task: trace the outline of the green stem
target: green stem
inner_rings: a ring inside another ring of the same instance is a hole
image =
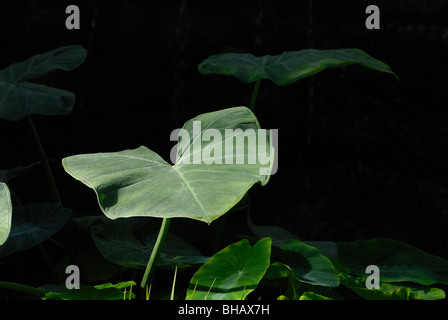
[[[44,290],[26,285],[15,283],[14,282],[0,281],[0,288],[3,288],[17,291],[41,297],[44,297],[46,293]]]
[[[43,164],[46,177],[49,184],[50,190],[54,201],[62,205],[62,203],[54,177],[50,167],[49,162],[44,150],[40,139],[32,119],[31,116],[27,116],[27,121],[32,132],[33,137],[37,148],[41,158]]]
[[[144,289],[147,282],[151,284],[157,265],[161,252],[162,248],[166,238],[170,224],[170,218],[163,218],[162,224],[156,241],[153,250],[149,259],[141,284],[141,288]]]
[[[255,105],[257,98],[261,82],[261,80],[257,80],[255,84],[255,86],[252,95],[249,108],[254,113]]]

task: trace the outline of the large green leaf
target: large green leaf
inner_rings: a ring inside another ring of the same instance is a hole
[[[101,224],[92,226],[92,236],[96,246],[102,255],[109,261],[122,266],[134,268],[145,268],[154,246],[157,236],[158,230],[152,225],[148,225],[143,228],[139,237],[135,235],[139,230],[138,224],[143,224],[140,218],[117,219],[106,224]],[[180,267],[193,264],[206,262],[208,258],[204,257],[199,251],[192,246],[173,234],[168,233],[165,244],[164,244],[159,265],[164,266],[172,266],[176,265]],[[137,224],[133,224],[133,219]]]
[[[62,228],[71,216],[72,212],[70,209],[61,208],[58,203],[31,203],[19,207],[15,207],[12,217],[12,222],[10,234],[6,242],[0,246],[0,257],[4,257],[16,252],[26,250],[44,241]]]
[[[12,121],[17,121],[31,114],[50,115],[64,115],[70,113],[73,108],[75,101],[75,95],[71,92],[35,83],[23,81],[41,77],[55,70],[60,69],[66,71],[72,70],[80,66],[86,58],[86,50],[77,44],[72,46],[64,46],[48,52],[36,55],[22,62],[15,63],[0,71],[0,118]]]
[[[295,239],[289,239],[284,244],[283,249],[275,248],[273,255],[279,262],[291,269],[297,279],[303,282],[311,284],[329,287],[335,287],[339,286],[340,282],[335,269],[329,259],[322,255],[320,251],[314,247],[310,246],[305,243]]]
[[[279,86],[288,85],[296,81],[317,73],[325,69],[333,67],[340,67],[354,64],[358,64],[371,69],[392,74],[396,77],[395,73],[384,63],[372,57],[360,49],[342,49],[326,50],[307,49],[293,52],[288,51],[276,56],[266,55],[262,57],[257,57],[251,54],[245,53],[228,53],[213,55],[204,60],[198,67],[200,73],[206,75],[213,74],[233,76],[244,82],[249,83],[264,79],[270,80]]]
[[[379,268],[381,281],[388,282],[411,281],[423,285],[430,285],[436,283],[448,284],[448,261],[436,256],[427,253],[417,248],[403,242],[390,239],[380,238],[369,240],[358,240],[351,242],[342,242],[338,243],[338,256],[335,261],[345,271],[360,276],[365,276],[366,267],[370,265],[375,265]]]
[[[246,129],[256,131],[261,128],[255,116],[247,107],[235,107],[201,115],[188,121],[179,135],[181,141],[175,165],[171,165],[154,152],[143,146],[137,149],[111,153],[98,153],[72,156],[62,160],[63,166],[68,173],[95,191],[101,208],[105,215],[112,219],[123,217],[145,216],[169,218],[176,217],[185,217],[199,220],[209,223],[222,215],[238,203],[252,185],[258,182],[266,184],[273,164],[274,154],[268,140],[266,143],[268,151],[258,149],[259,155],[269,153],[269,162],[266,166],[260,162],[251,165],[247,160],[241,164],[226,164],[226,155],[230,154],[236,159],[240,158],[248,159],[251,154],[247,142],[245,148],[237,148],[237,143],[231,144],[224,143],[224,139],[206,141],[203,135],[208,128],[226,138],[225,130],[233,130],[237,141],[244,138]],[[202,150],[202,161],[196,162],[194,158],[198,149]],[[215,149],[225,150],[220,155],[209,153],[205,151]],[[200,132],[195,124],[201,123]],[[213,157],[215,162],[208,161]],[[184,134],[188,131],[188,137]]]
[[[239,242],[230,245],[212,256],[208,262],[201,266],[191,279],[187,292],[186,300],[242,300],[257,287],[270,265],[271,242],[271,238],[265,238],[258,241],[252,248],[249,241],[245,239]]]
[[[0,182],[0,246],[4,244],[8,238],[10,233],[11,225],[12,205],[10,197],[10,193],[6,183]]]

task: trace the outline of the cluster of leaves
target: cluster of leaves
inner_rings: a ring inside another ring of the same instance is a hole
[[[17,167],[11,170],[0,170],[0,256],[6,256],[16,251],[25,250],[45,240],[64,225],[72,214],[71,210],[62,208],[59,196],[53,185],[54,181],[43,149],[31,118],[32,114],[47,115],[65,115],[70,113],[75,103],[75,95],[71,92],[27,81],[42,78],[52,71],[59,70],[70,71],[80,66],[86,58],[86,50],[80,46],[65,46],[46,53],[36,55],[23,62],[15,63],[0,71],[0,118],[11,121],[18,121],[27,118],[42,158],[41,162],[32,164],[25,167]],[[18,175],[22,175],[43,164],[53,192],[55,203],[35,203],[22,205],[17,195],[11,192],[7,183]],[[30,226],[39,225],[40,221],[45,221],[47,225],[43,228],[34,229]],[[16,203],[16,207],[12,207],[11,194]]]
[[[288,231],[276,226],[255,226],[248,214],[248,224],[253,234],[208,257],[179,237],[168,231],[170,218],[186,218],[211,223],[239,204],[244,204],[249,189],[256,183],[263,185],[268,183],[275,158],[274,145],[270,142],[267,149],[271,167],[263,171],[260,164],[242,164],[222,165],[203,160],[200,164],[183,160],[198,143],[203,151],[221,147],[218,141],[203,141],[194,129],[193,121],[201,121],[202,130],[213,129],[221,133],[229,129],[262,129],[253,111],[261,80],[268,79],[279,85],[288,85],[327,68],[356,64],[396,76],[388,66],[358,49],[334,50],[306,50],[273,56],[256,57],[249,54],[225,54],[208,57],[199,67],[201,74],[218,74],[234,76],[243,81],[256,83],[250,107],[234,107],[200,115],[186,122],[182,129],[189,133],[190,141],[181,141],[190,151],[178,150],[175,164],[171,165],[156,153],[143,146],[133,150],[70,156],[61,161],[66,172],[95,191],[103,216],[73,218],[71,209],[63,208],[43,149],[36,137],[42,159],[39,163],[0,172],[0,258],[28,249],[45,241],[70,221],[80,230],[90,233],[96,251],[71,253],[59,264],[67,265],[75,261],[86,273],[91,281],[112,279],[121,270],[146,269],[140,288],[150,285],[156,268],[196,270],[182,298],[196,300],[251,299],[250,294],[259,287],[265,287],[277,293],[277,299],[304,300],[346,299],[346,289],[355,297],[367,299],[444,299],[445,291],[431,286],[436,283],[448,285],[448,262],[402,242],[389,239],[360,240],[347,243],[301,241]],[[56,69],[73,70],[84,61],[87,52],[79,46],[67,46],[39,55],[0,71],[0,118],[15,122],[26,117],[33,129],[31,114],[52,115],[68,114],[74,106],[74,95],[66,91],[24,81],[40,77]],[[69,290],[62,285],[45,285],[39,288],[0,281],[0,287],[24,291],[48,299],[130,299],[136,296],[131,292],[135,282],[108,283],[94,286],[82,285],[80,289]],[[21,204],[8,185],[8,181],[41,165],[45,168],[55,202]],[[379,289],[367,289],[365,268],[370,265],[377,265],[381,271],[381,285]],[[230,152],[234,157],[248,158],[249,148],[239,149],[232,145]],[[164,219],[159,231],[154,224],[148,217]],[[235,139],[242,138],[244,130],[235,131]],[[17,203],[14,209],[11,198]]]

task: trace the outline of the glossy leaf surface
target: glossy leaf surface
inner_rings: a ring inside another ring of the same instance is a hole
[[[191,279],[187,293],[186,300],[244,300],[248,294],[256,288],[270,265],[271,242],[270,238],[265,238],[260,240],[252,247],[247,239],[230,245],[212,256],[208,262],[201,266]]]

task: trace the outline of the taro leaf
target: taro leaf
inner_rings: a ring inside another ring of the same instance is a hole
[[[60,69],[66,71],[72,70],[80,66],[86,58],[86,50],[77,44],[72,46],[64,46],[48,52],[36,55],[23,62],[15,63],[0,71],[0,118],[12,121],[17,121],[31,114],[50,115],[64,115],[70,113],[73,108],[75,101],[75,95],[71,92],[35,83],[23,81],[39,78],[55,70]]]
[[[257,57],[251,54],[233,53],[228,53],[213,55],[204,60],[198,67],[200,73],[205,75],[214,74],[233,76],[244,82],[249,83],[264,79],[270,80],[280,86],[291,84],[296,81],[310,76],[328,68],[346,66],[354,64],[358,64],[371,69],[392,74],[397,77],[387,64],[375,59],[360,49],[344,49],[324,50],[306,49],[301,51],[289,52],[284,52],[277,56],[266,55],[262,57]]]
[[[251,164],[248,159],[254,156],[246,142],[238,143],[247,139],[243,139],[247,132],[257,132],[260,127],[255,115],[246,107],[235,107],[201,115],[188,121],[179,135],[181,141],[176,163],[173,167],[155,153],[143,146],[137,149],[118,152],[77,155],[62,159],[63,166],[68,173],[95,191],[101,208],[105,215],[111,219],[123,217],[143,216],[168,218],[177,217],[191,218],[209,223],[221,216],[238,203],[252,185],[259,182],[263,185],[267,183],[272,167],[274,154],[268,140],[265,148],[259,148],[257,155],[258,159],[262,156],[264,160]],[[227,129],[234,133],[236,143],[224,143],[225,138],[229,138]],[[215,148],[221,150],[221,154],[213,153],[214,162],[209,162],[211,153],[205,151]],[[216,132],[211,143],[201,136],[205,133]],[[226,155],[233,156],[233,164],[226,164]],[[203,151],[202,161],[196,161],[194,156],[201,156],[199,149]],[[268,163],[264,164],[266,153],[269,153]],[[246,159],[242,164],[236,164],[238,159]],[[197,129],[199,122],[201,130]]]
[[[341,281],[343,285],[349,288],[362,297],[367,300],[439,300],[445,298],[445,292],[438,288],[413,284],[399,284],[380,282],[380,289],[367,289],[365,284],[367,277],[358,277],[345,274],[340,274]]]
[[[135,220],[135,217],[130,219],[119,219],[107,224],[93,225],[91,231],[93,239],[97,248],[104,257],[111,262],[122,266],[134,268],[145,268],[154,246],[158,231],[151,226],[145,227],[140,238],[135,235],[137,228],[130,228],[126,225],[129,220]],[[168,233],[162,252],[162,259],[159,260],[159,265],[164,266],[176,265],[180,267],[198,263],[203,263],[208,260],[196,249],[175,235]]]
[[[114,285],[110,283],[93,286],[81,285],[80,289],[70,290],[62,286],[43,286],[40,288],[48,291],[43,298],[45,300],[118,300],[129,299],[130,289],[127,289],[125,294],[123,289],[132,287],[137,284],[131,280],[126,282],[122,282]],[[135,298],[135,294],[131,292],[131,298]]]
[[[333,266],[329,259],[322,255],[320,251],[314,247],[308,245],[298,240],[291,239],[286,241],[282,250],[278,249],[275,250],[276,255],[280,262],[289,267],[293,272],[297,279],[303,282],[315,285],[319,285],[329,287],[337,287],[340,283],[339,279]]]
[[[16,252],[26,250],[44,241],[62,228],[71,216],[73,212],[69,209],[61,208],[58,203],[31,203],[19,207],[15,207],[12,217],[12,222],[10,234],[6,242],[0,246],[0,257],[4,257]]]
[[[10,193],[6,183],[0,182],[0,251],[2,245],[6,242],[10,233],[11,226],[12,206],[10,197]]]
[[[378,266],[380,270],[380,280],[384,282],[392,282],[409,281],[424,285],[430,285],[435,283],[448,284],[448,261],[436,256],[427,253],[417,248],[403,242],[390,239],[380,238],[369,240],[358,240],[351,242],[344,242],[338,243],[338,257],[336,261],[343,269],[355,275],[362,276],[366,275],[365,271],[367,266],[372,265]]]
[[[187,292],[186,300],[244,300],[248,294],[254,290],[263,277],[270,265],[271,242],[271,238],[264,238],[255,243],[252,247],[247,239],[241,241],[230,245],[212,256],[209,261],[201,266],[191,279]]]

